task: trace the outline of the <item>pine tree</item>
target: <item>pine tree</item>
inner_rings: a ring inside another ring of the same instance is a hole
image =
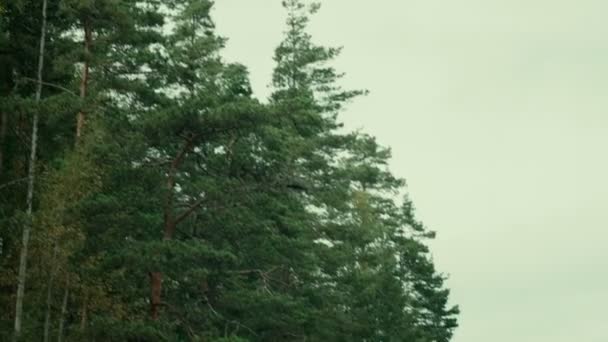
[[[434,236],[415,218],[412,204],[407,198],[399,199],[406,183],[389,172],[390,151],[362,132],[345,132],[338,118],[350,100],[366,92],[344,90],[338,85],[342,75],[330,66],[341,50],[317,46],[307,31],[310,16],[319,10],[319,5],[301,0],[284,1],[288,15],[285,38],[275,51],[274,90],[268,102],[260,102],[253,96],[245,66],[223,62],[220,54],[225,40],[215,34],[211,0],[139,0],[115,1],[48,0],[46,65],[41,72],[43,83],[36,78],[39,36],[26,27],[40,27],[41,19],[30,14],[42,6],[35,0],[19,0],[3,6],[0,26],[0,100],[0,160],[0,221],[3,226],[20,227],[28,223],[23,207],[27,197],[29,135],[40,107],[36,199],[31,213],[33,232],[28,261],[28,284],[22,337],[28,339],[150,341],[449,341],[456,326],[457,307],[451,307],[443,276],[436,271],[424,240]],[[17,280],[10,270],[18,265],[18,229],[2,230],[0,286],[12,294]],[[0,313],[0,338],[7,338],[13,316],[9,311]],[[15,297],[2,294],[0,306],[12,305]],[[32,100],[41,84],[45,92],[38,105]]]
[[[416,259],[430,266],[423,275],[397,265],[404,253],[395,247],[413,228],[421,237],[428,236],[420,224],[414,221],[411,205],[400,209],[393,198],[404,185],[403,181],[392,176],[386,167],[391,152],[379,147],[373,138],[357,133],[342,136],[335,131],[340,125],[336,120],[338,112],[348,100],[365,92],[358,91],[343,91],[336,84],[341,75],[325,64],[339,54],[339,50],[315,46],[305,31],[309,13],[314,14],[320,7],[316,4],[306,5],[303,1],[293,0],[283,2],[289,13],[287,36],[276,51],[277,66],[274,77],[275,91],[272,101],[302,136],[308,155],[295,158],[302,163],[299,170],[306,170],[309,162],[310,184],[322,184],[313,203],[325,223],[319,230],[324,265],[321,269],[329,295],[325,301],[334,305],[328,309],[330,317],[338,320],[334,326],[343,326],[341,333],[321,337],[346,339],[399,340],[425,332],[424,339],[450,338],[455,325],[454,315],[458,312],[457,308],[449,308],[441,276],[436,274],[425,254],[427,250],[416,237],[407,239],[408,245],[420,246],[406,260]],[[406,291],[411,286],[425,292],[422,298],[436,298],[432,311],[435,333],[428,335],[432,327],[420,323],[419,315],[429,310],[428,304],[416,306],[413,313],[406,310],[419,297]],[[382,299],[378,294],[390,289],[393,294]],[[392,317],[386,318],[387,308],[391,308]],[[409,279],[398,274],[406,272],[411,275]],[[432,285],[424,280],[429,278],[435,279]]]

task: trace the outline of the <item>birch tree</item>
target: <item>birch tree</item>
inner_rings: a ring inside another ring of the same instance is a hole
[[[27,221],[23,229],[22,241],[18,274],[18,282],[14,326],[14,341],[19,341],[21,336],[22,330],[23,304],[26,284],[28,249],[33,219],[33,203],[36,167],[36,157],[38,134],[39,108],[35,108],[33,116],[28,174],[28,179],[26,209]],[[40,31],[40,36],[35,100],[38,105],[41,99],[42,91],[44,61],[47,24],[47,0],[43,0],[42,7],[42,21]]]

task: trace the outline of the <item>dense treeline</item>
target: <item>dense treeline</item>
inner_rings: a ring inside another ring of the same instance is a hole
[[[340,50],[315,45],[306,31],[307,20],[319,7],[299,0],[284,1],[288,16],[284,40],[276,49],[272,96],[263,102],[253,96],[245,66],[226,63],[219,54],[225,40],[215,34],[210,0],[3,0],[0,9],[0,340],[34,341],[368,341],[446,342],[451,339],[459,309],[450,306],[443,276],[436,271],[424,241],[434,235],[414,218],[411,201],[398,198],[405,184],[388,171],[389,150],[378,145],[373,137],[359,132],[345,133],[337,117],[346,102],[365,92],[342,90],[337,83],[341,75],[327,64]]]

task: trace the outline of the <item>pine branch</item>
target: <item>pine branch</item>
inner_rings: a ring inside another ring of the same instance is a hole
[[[194,203],[187,209],[176,217],[175,222],[176,225],[183,221],[186,218],[191,215],[194,211],[200,207],[205,200],[205,198],[201,198]]]

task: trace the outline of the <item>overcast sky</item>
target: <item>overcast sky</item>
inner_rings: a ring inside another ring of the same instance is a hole
[[[362,128],[393,149],[392,171],[408,181],[408,190],[416,205],[418,217],[439,234],[431,245],[438,268],[448,274],[453,302],[461,305],[462,313],[454,342],[608,342],[606,311],[608,304],[608,116],[608,0],[326,0],[310,27],[316,42],[346,47],[334,66],[348,74],[343,85],[352,88],[367,88],[372,94],[353,103],[341,118],[350,128]],[[249,67],[257,96],[266,97],[272,66],[272,53],[282,36],[284,16],[279,0],[216,0],[215,18],[220,33],[230,39],[224,55]]]

